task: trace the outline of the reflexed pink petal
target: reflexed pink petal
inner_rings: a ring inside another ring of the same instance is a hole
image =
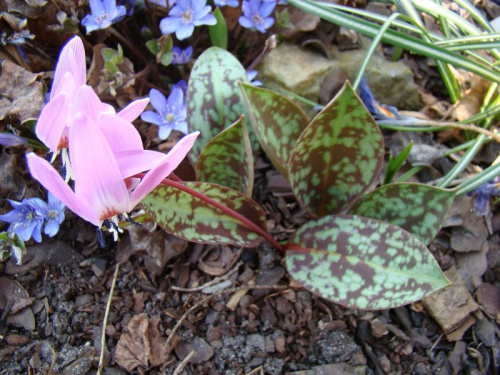
[[[116,215],[130,210],[129,195],[112,151],[106,139],[96,123],[87,115],[81,112],[75,115],[73,124],[69,129],[70,156],[75,182],[75,194],[95,210],[101,221]]]
[[[124,179],[135,175],[142,172],[148,171],[155,167],[168,157],[166,155],[160,152],[147,150],[138,150],[132,151],[115,153],[115,157],[122,176]]]
[[[37,156],[33,153],[29,153],[27,156],[27,162],[31,175],[37,180],[58,199],[63,203],[71,210],[81,217],[95,225],[99,226],[103,223],[96,215],[91,206],[85,202],[82,202],[65,182],[51,164],[42,158]]]
[[[35,129],[37,136],[52,152],[57,153],[60,148],[61,144],[66,138],[66,133],[65,129],[68,124],[68,99],[66,94],[60,94],[48,103],[42,110]]]
[[[77,87],[86,83],[86,69],[85,52],[83,44],[81,40],[78,36],[75,36],[63,47],[55,70],[50,99],[52,100],[59,90],[60,81],[65,73],[70,72],[74,77]]]
[[[116,115],[112,115],[108,113],[101,113],[98,119],[98,123],[99,127],[109,144],[113,153],[118,153],[124,151],[143,150],[142,140],[140,134],[132,123]]]
[[[127,106],[117,113],[117,115],[126,120],[131,122],[135,120],[142,113],[149,102],[149,98],[145,98],[143,99],[135,100]]]
[[[133,191],[130,197],[131,207],[134,207],[166,177],[180,164],[192,147],[196,139],[200,133],[198,132],[194,132],[182,138],[169,152],[166,156],[165,160],[149,171],[139,184]]]

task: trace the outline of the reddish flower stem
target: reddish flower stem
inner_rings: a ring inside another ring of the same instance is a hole
[[[164,179],[161,183],[166,186],[169,186],[183,191],[197,198],[214,207],[218,208],[228,215],[232,217],[241,222],[248,227],[253,231],[259,235],[264,238],[278,250],[283,253],[285,253],[284,248],[268,233],[263,229],[253,222],[237,212],[218,202],[207,196],[184,185],[176,181],[168,180],[170,179]],[[133,177],[144,177],[145,173],[140,173]]]

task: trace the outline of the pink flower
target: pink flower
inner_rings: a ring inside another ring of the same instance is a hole
[[[74,183],[74,190],[67,185],[59,174],[46,160],[31,153],[27,155],[28,166],[33,177],[39,181],[43,186],[75,213],[100,228],[107,219],[115,223],[117,215],[131,211],[138,203],[178,166],[192,146],[199,133],[195,132],[182,138],[168,154],[143,150],[142,146],[125,150],[124,146],[136,143],[131,134],[125,137],[118,143],[109,142],[102,129],[88,113],[80,111],[74,117],[72,126],[68,128],[69,142],[69,154],[73,169]],[[131,188],[130,178],[136,174],[148,170],[145,177]],[[116,153],[113,149],[122,149]]]
[[[85,84],[86,78],[85,52],[81,39],[75,35],[62,49],[55,71],[49,103],[43,108],[37,123],[36,131],[38,138],[56,155],[60,149],[68,147],[68,129],[72,124],[74,116],[81,111],[88,114],[93,120],[101,126],[104,133],[112,145],[121,149],[123,139],[135,140],[134,144],[142,143],[139,135],[131,122],[140,115],[148,103],[148,98],[134,101],[117,114],[112,106],[101,102],[91,87]],[[136,134],[135,139],[131,134]]]

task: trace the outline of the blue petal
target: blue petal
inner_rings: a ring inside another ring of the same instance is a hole
[[[121,5],[117,7],[113,13],[113,16],[111,22],[113,23],[118,22],[124,18],[126,14],[126,8],[122,5]]]
[[[243,27],[250,29],[254,27],[254,25],[250,18],[249,18],[245,16],[240,16],[239,20],[239,24]]]
[[[215,16],[211,14],[208,14],[202,18],[198,20],[195,20],[194,23],[195,26],[204,25],[215,25],[217,22],[217,20]]]
[[[158,111],[163,111],[167,109],[167,100],[163,94],[159,91],[155,89],[151,89],[149,95],[152,106]]]
[[[143,121],[151,123],[159,126],[163,125],[163,121],[159,115],[155,112],[151,111],[146,111],[141,114],[141,118]]]
[[[263,22],[262,26],[266,29],[271,28],[269,27],[273,26],[275,21],[273,17],[268,17],[264,19]]]
[[[105,9],[103,4],[101,0],[89,0],[89,3],[91,10],[92,15],[96,16],[100,16],[104,13]]]
[[[172,17],[176,17],[179,18],[180,13],[186,11],[178,5],[176,5],[172,7],[168,14],[168,15]]]
[[[44,229],[44,233],[50,237],[52,237],[58,233],[60,225],[59,224],[57,221],[53,220],[54,221],[47,222],[45,225]]]
[[[174,86],[171,93],[168,98],[167,101],[168,106],[172,109],[176,109],[177,112],[181,107],[182,109],[184,97],[182,89]]]
[[[183,25],[180,19],[179,18],[171,17],[167,17],[161,20],[159,25],[161,30],[163,34],[170,34],[175,32]]]
[[[264,1],[261,6],[259,11],[260,15],[264,18],[269,16],[273,11],[275,7],[276,3],[275,1]]]
[[[176,36],[179,40],[183,40],[191,36],[194,30],[194,25],[192,24],[188,25],[183,25],[175,32]]]
[[[106,13],[111,14],[115,11],[116,7],[116,0],[103,0],[103,5],[106,12]]]
[[[183,121],[178,123],[173,127],[173,131],[174,130],[178,131],[184,134],[187,134],[188,132],[188,126],[186,121]]]
[[[163,140],[167,139],[170,134],[172,130],[172,126],[164,125],[165,126],[160,126],[159,129],[158,135],[161,140]]]
[[[178,0],[177,2],[177,6],[179,7],[184,11],[188,10],[188,8],[192,7],[192,1],[190,0]]]

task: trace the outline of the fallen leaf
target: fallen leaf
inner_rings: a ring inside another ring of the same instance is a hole
[[[13,118],[21,123],[27,120],[36,119],[41,109],[44,105],[44,100],[42,84],[39,80],[41,74],[34,74],[13,63],[6,59],[2,64],[2,70],[0,78],[0,91],[2,94],[0,97],[0,120],[8,118],[11,122]]]
[[[486,315],[492,319],[496,319],[496,315],[500,310],[500,288],[497,287],[491,284],[486,283],[479,286],[476,291],[474,295],[476,300],[479,304]]]
[[[445,276],[452,282],[451,286],[440,290],[433,294],[423,299],[422,303],[429,313],[441,327],[449,341],[457,341],[461,339],[466,330],[472,326],[475,322],[475,318],[471,315],[477,311],[479,307],[468,291],[464,281],[459,273],[454,267],[444,272]]]
[[[119,365],[129,372],[140,366],[144,368],[157,367],[166,361],[167,354],[166,350],[165,341],[159,334],[158,325],[160,321],[159,317],[148,318],[144,313],[133,317],[125,329],[119,340],[116,348],[115,359]]]
[[[17,282],[7,277],[0,277],[0,308],[3,312],[8,305],[10,313],[7,317],[7,323],[14,326],[23,328],[27,330],[35,330],[35,320],[34,315],[30,307],[33,301],[26,290]]]

